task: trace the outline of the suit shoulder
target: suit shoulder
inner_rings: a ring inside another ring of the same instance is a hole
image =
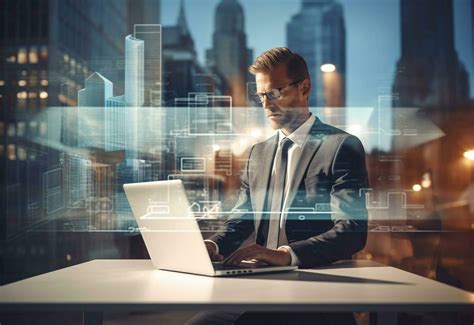
[[[256,151],[264,150],[270,146],[275,145],[277,140],[277,135],[273,135],[265,140],[257,143],[252,146]]]
[[[321,135],[321,140],[323,140],[321,145],[321,149],[331,155],[335,155],[339,150],[344,150],[348,148],[359,151],[364,150],[362,143],[359,138],[345,131],[327,124],[323,124],[322,127],[323,131]]]

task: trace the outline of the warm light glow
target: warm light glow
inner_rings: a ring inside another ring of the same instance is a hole
[[[39,63],[38,62],[38,53],[36,47],[34,47],[30,49],[29,54],[29,62],[33,64]]]
[[[5,85],[5,81],[4,80],[0,80],[0,86],[4,86]]]
[[[255,128],[251,130],[251,136],[254,138],[258,138],[262,136],[262,130],[259,128]]]
[[[26,80],[19,80],[18,83],[18,85],[22,87],[25,86],[26,86],[27,83]]]
[[[17,93],[17,98],[20,99],[26,99],[27,97],[27,93],[26,91],[22,91]]]
[[[41,86],[48,86],[48,80],[41,80],[40,82]]]
[[[336,66],[332,64],[325,64],[321,65],[321,68],[320,68],[322,72],[332,72],[336,71]]]
[[[429,179],[423,179],[421,183],[421,186],[424,188],[429,188],[431,185],[431,180]]]
[[[431,178],[431,176],[429,172],[427,172],[423,174],[422,178],[421,185],[423,188],[427,188],[431,187],[432,183]]]
[[[464,157],[470,160],[474,161],[474,150],[467,150],[469,151],[465,151],[463,155],[464,155]]]
[[[17,62],[20,64],[26,64],[27,62],[27,52],[25,48],[20,48],[17,55],[18,59]]]
[[[48,93],[44,91],[40,92],[40,97],[41,99],[45,99],[48,98]]]
[[[419,184],[414,184],[412,188],[413,188],[413,191],[418,192],[422,190],[422,186]]]

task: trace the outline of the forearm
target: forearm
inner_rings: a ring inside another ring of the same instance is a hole
[[[352,255],[361,250],[365,245],[367,237],[367,220],[339,220],[332,229],[320,235],[309,238],[305,240],[294,242],[289,245],[300,260],[300,267],[307,268],[329,264],[342,259],[350,259]]]

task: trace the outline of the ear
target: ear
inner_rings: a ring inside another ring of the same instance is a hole
[[[311,83],[309,79],[304,79],[301,84],[301,89],[302,93],[301,93],[303,97],[309,97],[309,96],[311,89]]]

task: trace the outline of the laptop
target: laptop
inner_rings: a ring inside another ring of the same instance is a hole
[[[169,180],[152,182],[124,184],[124,189],[132,211],[144,240],[145,244],[154,266],[159,269],[211,276],[231,276],[270,272],[278,272],[296,270],[297,266],[270,266],[261,262],[251,261],[243,261],[239,266],[226,266],[219,262],[212,262],[207,251],[197,220],[191,209],[183,184],[181,180]]]

